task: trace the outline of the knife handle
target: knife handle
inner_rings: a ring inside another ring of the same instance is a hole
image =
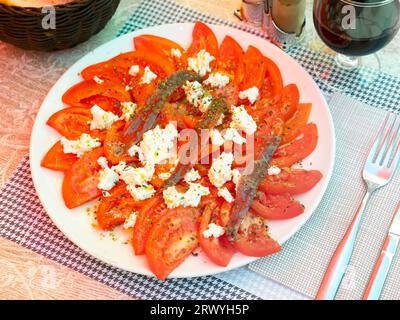
[[[395,256],[399,243],[400,237],[392,234],[389,234],[386,239],[382,249],[381,254],[376,263],[366,290],[363,297],[363,300],[377,300],[379,299],[384,285],[392,263],[393,257]]]

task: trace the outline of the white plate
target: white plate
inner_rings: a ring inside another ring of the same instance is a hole
[[[148,267],[145,256],[134,256],[131,246],[122,243],[125,235],[117,231],[118,241],[113,241],[109,235],[102,237],[99,232],[92,228],[90,219],[85,209],[94,203],[71,210],[65,207],[61,194],[61,186],[63,174],[42,168],[40,164],[42,158],[53,144],[60,139],[60,135],[46,124],[47,119],[54,113],[64,107],[61,101],[62,94],[70,87],[81,80],[79,72],[87,66],[113,57],[119,53],[133,50],[133,38],[141,34],[153,34],[171,39],[179,43],[184,47],[189,47],[193,25],[192,23],[157,26],[136,31],[113,40],[90,52],[71,67],[57,82],[49,92],[40,109],[36,119],[32,134],[30,149],[30,162],[34,184],[42,204],[53,221],[62,232],[73,242],[78,246],[95,257],[118,268],[146,275],[152,275]],[[288,239],[308,220],[323,196],[332,173],[335,151],[335,137],[332,119],[326,102],[318,87],[309,75],[298,63],[272,44],[256,36],[232,28],[220,26],[211,26],[220,43],[226,34],[235,38],[245,50],[249,44],[257,47],[264,54],[276,62],[281,70],[285,84],[296,83],[300,90],[302,102],[311,102],[313,107],[310,119],[318,125],[319,133],[319,143],[313,154],[303,162],[306,167],[320,170],[324,176],[321,182],[311,191],[298,197],[306,209],[304,214],[291,220],[270,222],[270,229],[273,237],[282,244]],[[189,277],[209,275],[225,271],[245,265],[257,259],[236,253],[228,267],[219,267],[208,260],[201,252],[197,257],[191,256],[178,268],[169,277]]]

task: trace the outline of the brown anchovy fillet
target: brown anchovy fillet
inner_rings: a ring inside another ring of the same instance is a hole
[[[268,144],[266,144],[264,149],[261,154],[260,159],[255,161],[253,171],[251,174],[243,176],[238,186],[238,189],[236,194],[235,203],[230,216],[230,220],[227,226],[227,237],[231,242],[236,240],[236,236],[240,226],[244,218],[247,214],[255,196],[259,185],[266,175],[268,170],[269,162],[281,142],[281,137],[275,135]]]
[[[130,146],[135,145],[140,142],[145,132],[154,128],[156,124],[161,111],[171,95],[175,90],[183,85],[188,81],[202,81],[201,77],[195,73],[183,70],[174,73],[164,80],[159,83],[155,91],[148,99],[145,106],[134,119],[132,119],[126,127],[123,134],[124,137],[128,137],[132,136],[127,144]]]
[[[199,123],[194,130],[211,129],[216,126],[222,114],[227,113],[228,109],[225,99],[217,98],[218,99],[213,99],[207,111],[203,116]],[[166,181],[162,187],[158,189],[157,193],[161,193],[168,188],[173,186],[177,184],[193,166],[193,161],[189,161],[186,165],[179,162],[171,177]],[[198,156],[196,154],[192,156]],[[202,152],[199,154],[203,154]]]

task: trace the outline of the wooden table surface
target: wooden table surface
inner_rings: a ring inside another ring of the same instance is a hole
[[[0,86],[7,81],[9,92],[0,93],[0,111],[2,115],[0,122],[0,186],[4,184],[28,150],[30,133],[34,118],[41,101],[51,86],[63,72],[66,66],[70,65],[91,48],[111,39],[140,1],[136,0],[122,0],[116,14],[104,30],[84,45],[62,53],[56,59],[54,54],[42,54],[25,52],[0,42],[0,68],[7,71],[0,74]],[[92,279],[31,251],[8,240],[0,238],[0,299],[133,299]],[[175,0],[180,3],[213,15],[229,20],[235,20],[232,13],[235,8],[239,7],[241,0]],[[15,89],[26,74],[20,75],[17,70],[24,64],[30,68],[52,67],[53,71],[37,85],[34,98],[28,91],[25,95]],[[399,51],[399,35],[392,45],[385,49],[385,57],[395,57]],[[308,0],[308,15],[310,15],[312,1]],[[13,79],[5,78],[4,74],[13,75]],[[399,74],[399,69],[391,70],[394,74]],[[312,31],[312,23],[308,22],[308,28]],[[9,63],[13,57],[14,65]],[[316,41],[315,46],[320,46]],[[63,64],[58,69],[58,64]]]

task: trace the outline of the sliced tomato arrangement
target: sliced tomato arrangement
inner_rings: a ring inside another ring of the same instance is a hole
[[[120,54],[108,60],[88,66],[81,71],[82,80],[67,90],[61,98],[66,107],[56,112],[48,119],[47,124],[63,137],[44,156],[41,163],[42,167],[64,173],[61,191],[66,207],[73,209],[99,197],[96,213],[97,227],[101,230],[126,229],[135,255],[145,255],[150,269],[159,279],[164,280],[191,254],[200,249],[211,262],[223,267],[228,265],[236,252],[255,257],[265,257],[280,251],[281,247],[268,233],[267,220],[283,220],[295,218],[303,213],[305,208],[295,197],[314,188],[323,177],[318,170],[292,169],[292,165],[306,159],[316,148],[318,141],[318,127],[309,121],[312,105],[308,103],[300,103],[300,92],[296,84],[284,84],[278,65],[255,47],[242,48],[234,38],[227,36],[219,43],[211,28],[199,21],[193,28],[191,45],[187,49],[172,40],[149,34],[138,35],[132,42],[134,50]],[[240,172],[248,160],[254,160],[266,170],[258,171],[260,179],[251,183]],[[222,171],[213,167],[223,153],[232,155],[233,160],[226,178],[222,183],[217,182]],[[255,132],[236,130],[243,118],[235,116],[234,106],[243,105],[243,113],[247,123],[255,124]],[[232,226],[237,218],[238,204],[244,206],[243,214],[232,237]],[[246,144],[251,147],[243,154],[233,154],[235,148]],[[190,140],[193,132],[200,135],[200,140]],[[243,91],[257,93],[255,100]],[[176,157],[165,156],[175,148]],[[197,54],[203,50],[208,54]]]

